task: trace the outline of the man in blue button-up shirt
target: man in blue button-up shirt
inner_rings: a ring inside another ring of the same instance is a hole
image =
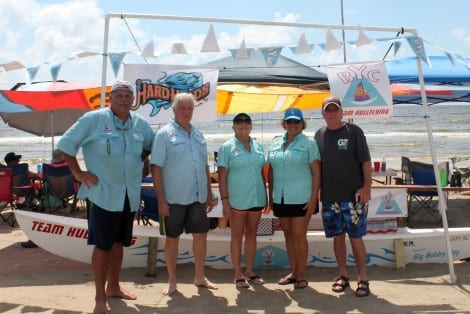
[[[160,232],[166,236],[165,249],[165,256],[168,275],[168,288],[162,292],[168,296],[176,291],[176,268],[178,252],[178,245],[180,234],[184,231],[193,235],[193,250],[195,265],[194,285],[216,290],[216,286],[207,279],[204,274],[204,268],[206,252],[206,239],[210,224],[206,213],[212,209],[212,196],[210,182],[210,174],[207,162],[207,145],[202,133],[190,124],[195,106],[195,100],[192,94],[186,93],[180,93],[175,96],[172,108],[174,112],[175,118],[157,132],[154,142],[150,163],[155,190],[157,195],[160,220]]]
[[[56,147],[64,153],[64,158],[77,181],[81,182],[78,198],[88,200],[88,244],[95,245],[92,257],[92,266],[96,289],[94,313],[107,313],[106,302],[106,297],[119,297],[125,299],[136,299],[136,297],[120,288],[119,277],[123,256],[123,247],[131,244],[134,215],[140,204],[140,189],[142,177],[142,161],[150,152],[154,134],[147,121],[142,117],[130,111],[133,100],[133,88],[128,82],[118,81],[112,86],[110,107],[89,112],[79,119],[63,136]],[[82,170],[75,156],[81,147],[87,171]]]

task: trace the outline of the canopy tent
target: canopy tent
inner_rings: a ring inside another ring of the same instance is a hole
[[[273,85],[280,86],[284,85],[300,87],[304,89],[310,88],[321,89],[328,89],[328,80],[326,74],[312,68],[296,61],[281,55],[274,66],[267,66],[263,54],[258,50],[253,50],[248,58],[240,58],[228,57],[213,61],[205,64],[205,66],[213,67],[217,67],[219,71],[218,81],[219,85],[228,84],[236,84]]]
[[[281,55],[274,66],[267,66],[266,61],[260,50],[252,50],[248,58],[241,58],[227,57],[207,63],[204,66],[217,67],[219,71],[216,99],[218,114],[230,114],[238,112],[246,112],[251,113],[283,111],[291,107],[296,107],[300,109],[317,109],[321,107],[321,101],[329,94],[327,75],[301,63]]]
[[[470,86],[440,85],[426,85],[425,88],[428,104],[435,104],[447,102],[470,102]],[[391,85],[393,100],[394,104],[412,103],[413,104],[422,104],[421,91],[419,84],[409,84],[395,83]]]
[[[430,65],[424,64],[422,65],[424,82],[426,84],[442,84],[465,85],[470,85],[470,69],[456,59],[453,64],[447,56],[429,56]],[[388,74],[391,83],[418,83],[419,81],[418,72],[416,68],[416,60],[413,56],[409,58],[406,58],[387,61],[386,64]],[[466,59],[467,64],[470,63],[470,59]]]

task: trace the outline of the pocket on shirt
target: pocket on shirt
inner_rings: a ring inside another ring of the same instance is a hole
[[[133,133],[132,136],[132,142],[130,143],[132,151],[132,152],[136,154],[140,157],[142,153],[143,149],[143,145],[144,139],[143,134],[139,133]]]
[[[174,140],[170,142],[171,144],[171,150],[176,158],[180,158],[186,153],[187,149],[186,145],[184,141],[180,141]]]
[[[201,136],[196,136],[195,141],[197,145],[197,150],[201,157],[202,158],[204,159],[205,157],[207,160],[207,143],[205,139]]]
[[[124,141],[120,135],[112,133],[105,133],[100,135],[96,148],[98,152],[105,156],[119,156],[123,154],[125,149]]]

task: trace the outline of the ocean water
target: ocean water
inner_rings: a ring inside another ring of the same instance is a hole
[[[387,118],[373,119],[358,119],[353,121],[363,129],[366,135],[372,159],[380,162],[384,157],[389,168],[400,169],[401,156],[406,156],[413,160],[418,160],[426,162],[431,162],[430,147],[428,143],[428,134],[424,118],[425,112],[423,106],[413,105],[396,105],[392,116]],[[447,103],[440,105],[429,106],[426,111],[432,128],[434,147],[438,161],[448,161],[450,156],[470,157],[470,104]],[[23,161],[29,162],[32,167],[40,163],[49,161],[52,147],[51,138],[39,137],[14,129],[0,122],[0,154],[2,158],[8,152],[12,151],[23,155]],[[213,154],[223,142],[233,136],[231,116],[220,116],[216,122],[198,124],[197,126],[204,134],[208,143],[209,161],[212,168],[213,162]],[[261,141],[267,149],[273,137],[284,134],[280,122],[283,113],[269,113],[267,114],[252,114],[253,124],[252,136]],[[319,110],[303,112],[308,124],[304,134],[312,136],[319,127],[323,126],[324,122]],[[470,161],[463,161],[459,165],[468,166]],[[54,137],[56,144],[60,137]]]

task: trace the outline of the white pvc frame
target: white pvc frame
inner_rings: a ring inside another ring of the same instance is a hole
[[[358,30],[377,32],[410,33],[413,36],[417,36],[417,30],[412,28],[394,27],[358,26],[344,25],[323,24],[301,23],[279,22],[253,20],[231,19],[202,17],[177,16],[146,14],[122,13],[108,13],[105,17],[104,37],[102,59],[101,104],[105,104],[107,72],[108,43],[109,37],[109,23],[112,18],[122,18],[149,19],[179,21],[190,22],[200,22],[230,24],[247,25],[258,25],[280,27],[311,28],[316,29]],[[436,183],[440,182],[440,178],[434,146],[430,117],[427,112],[428,103],[424,85],[424,81],[422,67],[420,58],[416,56],[418,75],[425,120]],[[457,280],[454,269],[452,255],[452,251],[448,229],[447,210],[443,192],[441,185],[437,183],[437,188],[439,199],[439,208],[443,223],[446,249],[448,259],[450,283],[454,284]]]

